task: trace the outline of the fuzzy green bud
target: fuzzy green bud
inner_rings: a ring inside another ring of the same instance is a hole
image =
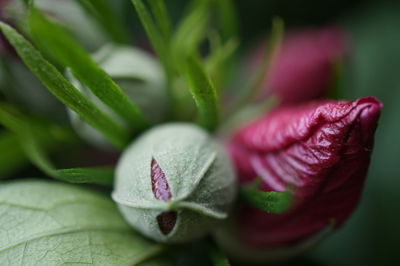
[[[106,45],[92,56],[94,59],[104,70],[123,90],[134,104],[138,106],[146,117],[152,123],[158,123],[164,120],[167,113],[168,105],[168,97],[166,87],[165,75],[159,63],[152,57],[143,51],[130,47]],[[111,147],[105,137],[75,113],[71,111],[70,114],[71,122],[76,131],[83,139],[92,144],[99,147],[107,148]],[[92,92],[73,77],[72,73],[68,71],[68,75],[72,84],[107,114],[111,116],[118,123],[122,126],[129,128],[125,121],[99,100]]]
[[[219,221],[226,218],[236,195],[235,175],[229,159],[222,147],[206,132],[193,124],[171,123],[153,128],[140,137],[125,150],[118,164],[116,173],[115,188],[112,196],[126,220],[136,229],[152,239],[162,242],[177,243],[188,241],[203,236],[211,231]]]

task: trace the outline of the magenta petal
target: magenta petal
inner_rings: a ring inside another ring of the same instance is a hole
[[[264,85],[266,92],[276,94],[283,105],[303,103],[312,100],[326,96],[332,77],[332,65],[333,61],[339,58],[343,58],[347,49],[347,42],[344,32],[338,28],[334,27],[329,27],[320,29],[308,29],[289,32],[284,39],[279,52],[269,74],[269,78]],[[260,64],[263,53],[265,44],[262,44],[252,57],[250,69],[253,69]]]
[[[263,179],[262,189],[268,191],[284,191],[288,185],[295,187],[295,204],[290,212],[283,214],[269,214],[246,206],[242,207],[239,224],[242,236],[247,243],[252,245],[272,246],[299,241],[317,232],[334,220],[337,227],[344,222],[357,205],[368,168],[374,135],[382,105],[376,98],[367,97],[352,101],[323,101],[295,107],[281,107],[264,117],[246,126],[237,133],[229,144],[228,149],[236,165],[241,183],[245,183],[259,176]]]

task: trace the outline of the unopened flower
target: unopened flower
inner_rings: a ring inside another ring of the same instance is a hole
[[[336,228],[340,227],[353,211],[358,203],[367,172],[373,145],[374,136],[382,105],[376,98],[367,97],[352,101],[321,101],[299,106],[285,107],[278,108],[262,118],[242,128],[229,143],[228,148],[237,169],[240,183],[244,185],[259,177],[262,181],[261,191],[283,191],[293,188],[294,204],[288,212],[281,214],[271,214],[245,205],[241,206],[236,219],[238,237],[243,245],[259,251],[272,248],[293,246],[307,240],[331,224]]]
[[[285,37],[275,60],[272,66],[267,79],[264,85],[264,91],[269,94],[275,94],[283,105],[300,103],[326,96],[332,80],[333,74],[333,64],[335,60],[342,59],[346,51],[347,46],[345,35],[343,31],[337,28],[332,27],[321,29],[309,29],[291,32]],[[251,64],[251,68],[258,66],[263,55],[265,43],[252,56]]]
[[[230,208],[235,198],[236,190],[236,184],[234,172],[228,156],[220,145],[206,132],[198,127],[191,124],[181,124],[175,123],[155,127],[140,137],[130,146],[125,150],[117,167],[115,189],[112,195],[114,200],[128,223],[143,234],[158,241],[167,242],[185,242],[202,236],[211,231],[219,221],[227,217]]]

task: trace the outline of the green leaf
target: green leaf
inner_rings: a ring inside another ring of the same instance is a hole
[[[55,168],[45,154],[38,141],[35,137],[35,133],[29,130],[31,129],[26,127],[26,134],[22,134],[20,139],[21,143],[26,154],[29,158],[33,164],[34,164],[43,171],[50,176],[57,179],[72,183],[89,183],[110,186],[112,185],[114,176],[114,169],[110,167],[84,168],[62,169],[59,170]]]
[[[265,48],[265,52],[260,65],[257,70],[250,79],[249,83],[243,92],[239,97],[232,110],[237,110],[249,103],[253,100],[257,99],[264,88],[262,85],[265,84],[267,78],[271,67],[278,52],[283,38],[284,32],[284,23],[282,19],[277,17],[273,19],[272,27],[272,31],[269,39],[267,44]]]
[[[217,5],[218,18],[220,21],[222,32],[224,38],[227,39],[238,36],[238,20],[234,4],[232,0],[215,0],[215,4]]]
[[[168,51],[168,45],[165,41],[163,36],[161,32],[157,27],[152,18],[148,10],[141,0],[131,0],[132,3],[139,17],[149,39],[152,46],[166,69],[168,75],[170,67]]]
[[[197,106],[199,114],[199,123],[205,128],[212,131],[212,130],[216,129],[219,123],[220,115],[220,110],[218,97],[216,91],[208,77],[204,68],[199,59],[195,56],[189,56],[186,61],[185,67],[183,68],[184,74],[195,102]]]
[[[112,201],[104,195],[93,191],[72,185],[53,182],[34,180],[25,180],[16,182],[4,183],[0,185],[0,222],[3,226],[0,235],[0,265],[61,265],[65,264],[76,265],[137,265],[156,256],[162,251],[163,247],[142,237],[133,231],[125,222]]]
[[[191,3],[191,5],[186,15],[179,24],[172,38],[171,43],[171,47],[174,59],[178,69],[180,64],[185,61],[187,56],[198,50],[198,46],[201,41],[206,37],[206,29],[209,19],[210,13],[208,0],[196,1],[196,0]]]
[[[251,206],[258,209],[265,211],[269,213],[282,213],[286,211],[291,207],[292,201],[292,193],[288,191],[282,192],[265,192],[261,191],[257,188],[257,184],[252,184],[252,185],[245,187],[240,188],[239,194],[243,200]]]
[[[158,26],[162,33],[165,41],[169,42],[171,35],[171,23],[166,6],[164,0],[149,0],[149,3],[153,14]]]
[[[175,107],[179,101],[175,93],[172,89],[172,84],[174,79],[175,71],[176,73],[173,63],[171,59],[170,50],[170,41],[166,39],[166,35],[170,36],[169,35],[167,27],[165,26],[160,30],[156,25],[153,20],[147,8],[143,3],[142,0],[131,0],[132,3],[136,11],[148,37],[151,44],[154,50],[162,64],[166,75],[169,91],[169,97],[171,104],[172,108],[176,108]],[[161,17],[157,17],[158,24],[163,23],[168,19],[165,8],[164,8],[162,3],[159,3],[156,8],[154,2],[152,5],[153,12],[158,16],[163,16]]]
[[[74,0],[80,4],[85,11],[96,19],[96,20],[103,29],[115,42],[120,43],[128,43],[127,35],[127,31],[119,15],[115,13],[109,1],[105,0]]]
[[[0,28],[6,37],[10,42],[29,69],[35,74],[49,91],[67,106],[78,114],[90,124],[101,132],[117,147],[122,148],[128,143],[129,139],[128,133],[116,123],[107,115],[91,102],[64,78],[62,74],[52,65],[21,35],[8,25],[0,22]]]
[[[86,168],[78,168],[57,170],[46,156],[44,146],[55,141],[51,139],[54,137],[48,133],[52,130],[35,127],[32,122],[15,111],[2,104],[0,107],[0,123],[16,134],[19,143],[18,147],[20,147],[26,156],[37,167],[50,176],[54,178],[73,183],[90,183],[104,185],[111,185],[113,181],[113,169],[108,167]],[[45,144],[42,140],[46,140]]]
[[[7,151],[5,152],[0,152],[0,179],[8,177],[11,174],[16,171],[21,167],[27,164],[28,161],[19,143],[18,137],[13,133],[6,131],[0,133],[0,151]]]
[[[148,126],[148,122],[139,108],[133,104],[124,92],[94,61],[91,57],[71,36],[64,28],[50,21],[41,14],[37,9],[30,8],[29,23],[30,31],[35,42],[42,50],[46,51],[56,60],[62,65],[71,69],[75,77],[93,92],[99,99],[127,121],[131,123],[136,130],[142,130]]]
[[[209,38],[210,46],[210,53],[206,59],[206,65],[207,71],[216,85],[216,89],[220,92],[223,88],[223,82],[226,78],[226,76],[229,72],[229,64],[232,63],[230,60],[236,51],[239,45],[238,39],[233,38],[222,44],[220,36],[215,32],[210,34]]]

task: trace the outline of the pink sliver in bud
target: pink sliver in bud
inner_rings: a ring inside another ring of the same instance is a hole
[[[151,162],[151,172],[152,190],[155,197],[159,200],[165,201],[169,201],[172,197],[169,186],[163,171],[159,166],[156,160],[153,158]],[[177,219],[178,213],[175,211],[167,211],[163,212],[156,217],[158,225],[160,230],[164,235],[168,235],[172,231],[175,226]]]
[[[365,97],[352,101],[321,101],[298,106],[280,107],[258,120],[245,126],[239,130],[229,144],[228,149],[237,169],[240,184],[245,184],[259,177],[263,181],[260,189],[264,191],[283,191],[289,186],[294,188],[294,204],[288,212],[281,214],[272,214],[244,205],[240,211],[238,224],[241,238],[246,245],[258,247],[272,247],[293,244],[311,237],[333,222],[336,227],[341,226],[357,206],[369,165],[373,142],[382,103],[373,97]]]
[[[165,175],[163,171],[159,166],[156,160],[153,158],[151,162],[151,174],[152,190],[155,197],[156,198],[163,201],[168,201],[171,199],[172,195],[167,181]]]

